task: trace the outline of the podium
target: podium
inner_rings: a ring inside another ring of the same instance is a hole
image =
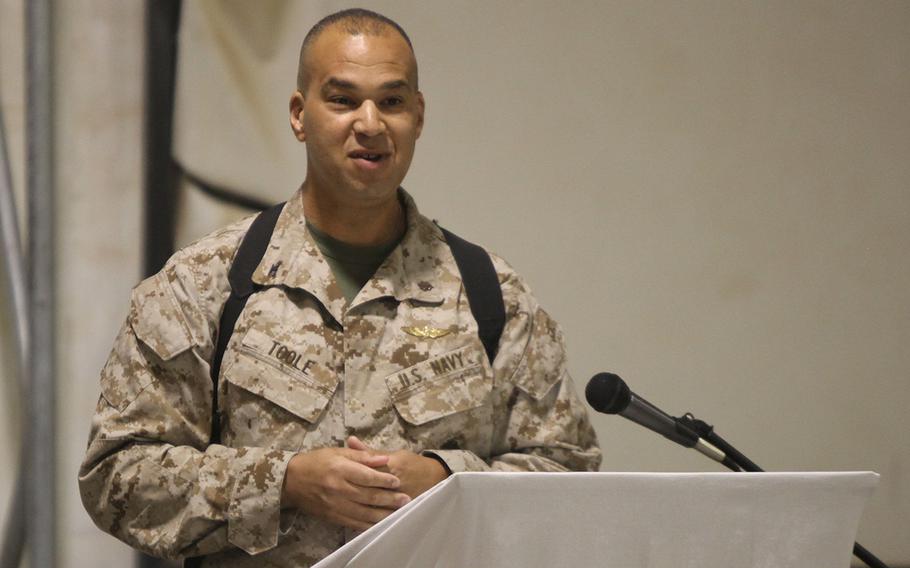
[[[498,473],[457,473],[347,543],[313,568],[370,567],[421,568],[589,567],[620,568],[730,568],[753,567],[848,568],[861,512],[879,479],[873,472],[743,473]]]

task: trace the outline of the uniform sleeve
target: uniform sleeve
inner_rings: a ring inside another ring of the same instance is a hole
[[[555,321],[532,301],[518,301],[512,304],[494,365],[494,392],[495,402],[492,452],[490,456],[480,456],[466,450],[429,450],[423,453],[443,461],[451,472],[470,471],[598,471],[603,456],[585,408],[576,393],[573,382],[566,368],[566,352],[562,333]],[[509,297],[506,291],[507,307]]]
[[[193,295],[197,293],[193,276],[173,266],[137,286],[133,293],[129,317],[121,330],[101,376],[101,395],[94,415],[87,452],[78,476],[82,502],[97,526],[130,545],[155,556],[178,558],[207,554],[233,545],[253,554],[276,546],[280,519],[280,497],[285,470],[293,453],[257,447],[235,448],[208,444],[212,403],[212,388],[206,355],[210,355],[212,329]]]

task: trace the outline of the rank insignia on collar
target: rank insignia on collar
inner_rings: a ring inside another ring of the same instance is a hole
[[[427,326],[418,327],[414,326],[409,327],[404,327],[403,331],[408,334],[420,338],[428,338],[435,339],[447,335],[451,333],[451,329],[446,329],[434,328]]]

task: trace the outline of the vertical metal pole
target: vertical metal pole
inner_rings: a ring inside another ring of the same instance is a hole
[[[55,521],[55,444],[55,409],[54,256],[54,201],[52,22],[52,0],[26,0],[27,124],[27,149],[28,241],[31,338],[29,342],[30,377],[29,386],[26,487],[28,551],[30,565],[39,568],[53,568],[56,564],[57,539]]]
[[[11,169],[6,144],[6,133],[2,113],[0,111],[0,239],[2,243],[2,272],[5,278],[5,289],[8,293],[15,330],[16,354],[15,370],[20,381],[10,389],[15,392],[18,388],[19,408],[26,408],[25,398],[26,388],[25,371],[29,366],[27,362],[29,330],[28,321],[28,301],[26,283],[26,274],[20,242],[15,200],[13,194]],[[25,504],[24,499],[25,459],[25,443],[20,441],[17,475],[4,521],[3,541],[0,550],[0,568],[19,568],[25,541]],[[25,427],[19,427],[22,436],[26,431]]]

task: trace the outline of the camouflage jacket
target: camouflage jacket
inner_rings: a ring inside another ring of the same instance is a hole
[[[295,452],[340,445],[354,433],[373,448],[435,453],[453,471],[519,471],[597,470],[601,457],[595,435],[566,370],[565,351],[560,329],[535,301],[522,279],[502,260],[493,256],[506,304],[506,323],[495,362],[489,365],[461,284],[459,272],[438,227],[419,214],[411,198],[403,193],[409,223],[404,238],[349,306],[306,228],[299,192],[283,209],[268,248],[252,279],[263,288],[249,299],[225,353],[218,385],[223,444],[208,444],[213,397],[209,369],[221,309],[229,293],[228,269],[251,218],[219,231],[176,253],[159,273],[141,282],[132,292],[130,312],[100,377],[101,391],[79,480],[83,504],[98,526],[129,544],[153,555],[174,558],[207,555],[207,566],[308,566],[345,543],[346,531],[300,512],[281,508],[280,496],[286,465]]]

